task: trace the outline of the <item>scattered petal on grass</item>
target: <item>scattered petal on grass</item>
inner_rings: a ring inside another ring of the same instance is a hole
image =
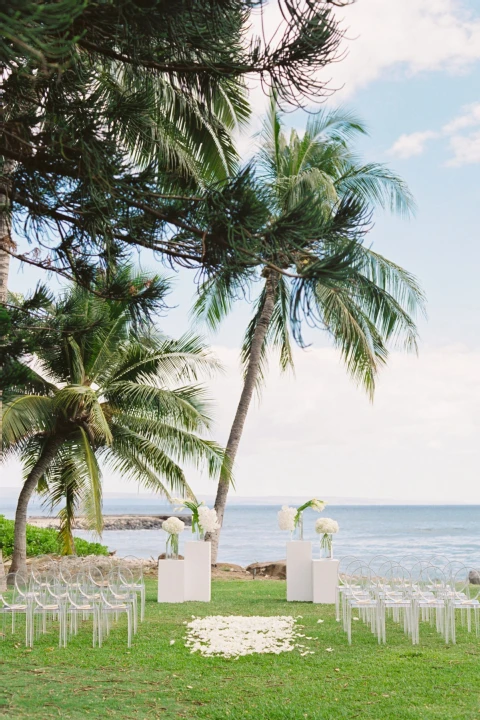
[[[235,658],[246,655],[271,653],[276,654],[293,651],[295,648],[308,650],[305,645],[301,645],[296,641],[305,636],[298,632],[298,627],[294,618],[290,616],[210,616],[202,618],[197,618],[188,623],[186,646],[193,652],[198,651],[204,657],[220,656],[230,658]]]
[[[322,619],[318,619],[317,622],[317,624],[323,623],[325,621]]]
[[[358,621],[360,619],[357,617],[353,617],[354,622],[355,621]]]
[[[169,643],[171,646],[175,644],[175,640],[174,639],[170,640],[170,643]]]
[[[333,648],[326,648],[326,652],[332,652],[334,651]]]

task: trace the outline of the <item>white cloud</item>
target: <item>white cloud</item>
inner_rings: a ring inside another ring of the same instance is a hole
[[[476,4],[476,12],[469,11],[462,0],[400,0],[357,0],[351,6],[337,10],[337,17],[341,20],[345,36],[340,49],[344,56],[340,61],[329,65],[320,75],[324,82],[330,82],[331,90],[337,90],[333,97],[335,101],[343,100],[374,81],[385,78],[410,77],[420,73],[440,71],[452,74],[466,72],[476,63],[480,61],[480,7]],[[263,37],[274,45],[281,37],[282,18],[277,0],[271,0],[264,6],[263,19],[259,11],[252,13],[251,34]],[[257,79],[251,79],[249,83],[253,113],[251,133],[257,132],[260,126],[259,118],[266,110],[266,95]],[[250,154],[253,146],[246,138],[241,138],[242,153]]]
[[[437,137],[438,137],[438,133],[431,131],[425,131],[423,132],[416,132],[409,134],[402,134],[390,149],[389,154],[405,159],[422,154],[428,141]]]
[[[444,126],[443,131],[447,134],[453,134],[470,126],[480,125],[480,103],[476,103],[465,106],[462,113]]]
[[[478,374],[480,352],[468,351],[464,346],[422,350],[420,357],[393,352],[389,366],[382,372],[373,406],[347,376],[336,351],[327,348],[296,351],[296,376],[281,376],[272,365],[262,399],[249,413],[235,471],[238,495],[308,495],[320,491],[329,496],[412,499],[464,499],[468,501],[480,501],[480,488],[478,484],[480,413],[480,378]],[[227,374],[215,381],[212,389],[218,401],[216,435],[221,442],[226,441],[240,390],[240,374],[238,370],[238,352],[232,349],[217,348],[217,352],[227,369]],[[204,480],[201,492],[211,492],[210,481]]]
[[[458,166],[470,164],[480,163],[480,131],[476,131],[476,132],[466,136],[455,136],[450,139],[450,147],[453,152],[453,156],[446,164],[450,166]]]
[[[480,352],[457,345],[433,349],[423,349],[419,357],[393,352],[388,366],[382,373],[373,405],[348,377],[336,351],[329,348],[295,350],[296,376],[281,376],[272,363],[261,402],[253,403],[248,415],[235,470],[236,493],[241,496],[291,495],[304,496],[319,494],[342,497],[387,498],[403,500],[480,502],[480,486],[478,482],[480,414]],[[210,382],[210,393],[216,401],[214,408],[216,423],[213,435],[220,442],[226,442],[241,388],[238,350],[218,346],[215,350],[227,371]],[[106,475],[105,492],[133,492],[136,486],[125,479]],[[0,471],[0,486],[20,486],[20,468],[12,465]],[[189,471],[189,478],[196,492],[213,495],[213,481]]]
[[[358,0],[344,11],[348,42],[344,43],[348,51],[348,56],[333,69],[333,85],[345,84],[346,93],[351,93],[375,80],[401,72],[411,75],[428,71],[446,71],[452,73],[464,71],[480,59],[480,15],[469,12],[459,0],[403,0],[399,2],[384,0]]]
[[[346,52],[346,57],[325,70],[325,79],[332,78],[332,87],[346,86],[344,92],[349,94],[377,79],[400,69],[409,74],[441,70],[456,73],[466,70],[474,63],[480,60],[480,15],[469,11],[461,0],[404,0],[397,2],[390,0],[357,0],[347,7],[337,10],[337,18],[341,20],[345,36],[341,50]],[[252,14],[252,32],[269,40],[274,34],[277,41],[281,36],[282,17],[276,0],[270,0],[263,12],[263,21],[259,12]]]
[[[449,137],[449,146],[453,156],[445,163],[449,166],[458,166],[480,162],[480,131],[476,130],[469,134],[463,135],[459,134],[460,131],[480,125],[480,103],[476,103],[464,107],[462,113],[446,124],[438,131],[428,130],[401,135],[387,152],[392,155],[404,159],[419,155],[423,153],[429,140],[445,137]]]

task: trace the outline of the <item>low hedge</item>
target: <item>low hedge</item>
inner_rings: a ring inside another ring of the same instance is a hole
[[[60,554],[60,547],[57,530],[45,528],[40,528],[27,524],[26,536],[27,538],[27,556],[31,557],[46,554]],[[3,515],[0,515],[0,548],[5,559],[11,556],[13,551],[14,531],[14,521],[6,519]],[[108,555],[108,548],[100,543],[92,543],[80,538],[75,538],[76,555],[80,556],[95,555]]]

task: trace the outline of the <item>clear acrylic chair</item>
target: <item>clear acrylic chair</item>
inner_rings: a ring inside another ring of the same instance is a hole
[[[108,583],[109,589],[115,596],[118,600],[131,603],[132,607],[133,627],[133,633],[137,634],[138,616],[138,596],[134,586],[135,585],[133,575],[129,568],[119,565],[117,568],[111,571],[108,576]]]
[[[361,567],[361,560],[353,556],[347,556],[339,563],[339,574],[341,578],[341,585],[338,586],[339,615],[341,611],[343,626],[346,633],[346,621],[347,617],[346,612],[346,598],[351,592],[351,587],[356,582],[355,577],[356,577],[355,573],[358,568]]]
[[[65,631],[65,601],[57,596],[58,580],[54,573],[47,573],[42,575],[36,575],[30,585],[29,595],[30,607],[30,623],[29,646],[33,648],[33,644],[35,629],[35,621],[36,619],[37,637],[42,633],[45,634],[49,622],[58,621],[59,625],[59,646],[63,646]]]
[[[457,568],[457,572],[451,576],[450,595],[446,600],[448,607],[448,617],[447,622],[448,636],[449,640],[452,644],[456,644],[456,615],[459,613],[462,625],[467,627],[468,632],[472,632],[472,615],[477,638],[479,634],[479,620],[480,604],[479,600],[480,592],[480,587],[470,583],[469,575],[470,569],[465,566],[462,568]]]
[[[16,628],[16,620],[18,616],[25,616],[25,643],[28,647],[30,618],[30,609],[27,597],[27,592],[28,584],[26,578],[17,572],[17,573],[7,575],[7,592],[0,592],[0,614],[2,617],[2,638],[6,639],[6,622],[7,616],[11,621],[11,632],[14,633]]]
[[[140,597],[140,619],[143,623],[145,612],[146,589],[143,574],[143,564],[141,560],[134,556],[130,555],[123,558],[123,563],[120,563],[119,567],[120,573],[127,587],[137,593]],[[133,583],[130,587],[128,583],[126,575],[123,571],[124,567],[128,568],[132,575]]]
[[[412,554],[406,554],[399,559],[398,564],[399,565],[410,571],[415,566],[420,562],[422,562],[422,559],[416,555]]]
[[[419,638],[420,620],[430,622],[431,625],[435,620],[435,625],[438,632],[444,637],[448,643],[447,610],[446,600],[448,593],[448,582],[444,571],[440,568],[431,565],[427,565],[420,571],[420,576],[415,584],[413,596],[414,622],[414,635],[413,640],[415,645],[419,643]]]
[[[413,605],[413,592],[411,578],[409,571],[401,565],[397,564],[391,566],[381,596],[380,601],[383,605],[382,620],[382,637],[384,644],[386,641],[386,617],[387,615],[397,624],[403,624],[404,632],[412,638],[412,642],[415,643],[415,611]]]
[[[428,565],[431,566],[436,567],[446,572],[451,561],[451,559],[445,555],[441,554],[433,554],[427,558]]]
[[[349,645],[352,641],[352,610],[357,610],[361,619],[370,627],[372,633],[376,635],[379,643],[382,643],[383,612],[383,608],[382,604],[373,592],[371,581],[371,571],[369,566],[363,563],[360,563],[352,568],[351,582],[347,585],[348,589],[344,594],[345,610],[345,626]]]
[[[92,582],[88,575],[84,572],[74,576],[73,581],[67,588],[67,600],[65,608],[65,627],[69,629],[70,635],[77,635],[78,631],[78,618],[85,622],[90,616],[93,621],[93,647],[95,647],[99,638],[100,631],[99,627],[100,623],[100,603],[101,597],[97,587]],[[68,639],[65,631],[64,642],[65,647]]]
[[[98,625],[98,634],[99,646],[102,646],[104,633],[108,636],[110,632],[110,619],[113,618],[116,622],[121,614],[125,614],[127,618],[127,629],[128,647],[131,648],[132,634],[135,626],[134,622],[137,598],[136,593],[127,592],[119,575],[118,570],[113,570],[108,577],[108,587],[101,589],[100,594],[99,610],[100,614],[100,621]]]

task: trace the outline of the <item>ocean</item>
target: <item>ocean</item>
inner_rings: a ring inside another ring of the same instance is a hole
[[[341,530],[334,539],[334,556],[353,555],[367,559],[380,554],[399,560],[402,556],[413,553],[420,558],[426,558],[433,554],[442,554],[480,568],[480,506],[464,505],[447,506],[355,505],[328,505],[323,515],[337,520]],[[227,507],[220,545],[219,560],[244,565],[258,561],[267,561],[285,558],[285,544],[289,534],[278,530],[277,519],[278,505],[231,504]],[[132,554],[139,557],[156,557],[165,550],[165,534],[162,530],[104,531],[102,542],[121,556]],[[130,498],[105,498],[104,514],[160,514],[171,512],[170,506],[133,496]],[[314,556],[319,553],[319,542],[314,530],[314,524],[319,515],[308,509],[304,515],[304,538],[314,540]],[[14,498],[0,501],[0,514],[13,518],[15,506]],[[30,515],[48,514],[32,501],[29,510]],[[180,548],[191,533],[188,528],[180,537]],[[88,532],[77,531],[78,536],[92,539]]]

